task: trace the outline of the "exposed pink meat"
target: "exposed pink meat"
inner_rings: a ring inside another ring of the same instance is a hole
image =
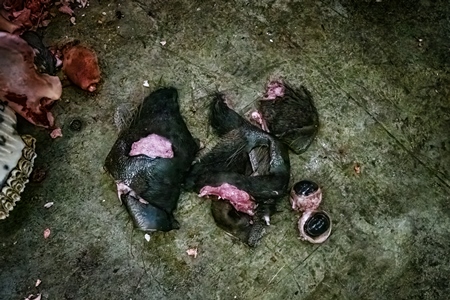
[[[69,15],[72,16],[74,12],[70,7],[68,3],[63,3],[63,5],[57,9],[61,12]]]
[[[298,195],[293,191],[292,190],[290,197],[290,201],[293,209],[301,212],[317,210],[322,200],[322,192],[320,188],[317,191],[310,195],[306,196],[302,195]]]
[[[261,128],[262,129],[267,132],[270,132],[266,122],[263,117],[259,111],[255,111],[251,113],[251,119],[258,123]]]
[[[198,249],[196,248],[191,248],[187,250],[186,251],[187,255],[192,256],[195,258],[197,257],[198,253]]]
[[[137,199],[142,203],[145,204],[149,204],[147,201],[142,198],[133,190],[126,184],[124,182],[118,181],[116,182],[119,201],[121,201],[121,195],[130,193],[131,196]]]
[[[60,128],[57,128],[53,130],[50,134],[51,138],[55,139],[55,138],[64,136],[62,134],[62,132]]]
[[[119,200],[121,199],[121,195],[129,193],[131,191],[132,191],[130,187],[124,183],[122,182],[116,182],[118,195]]]
[[[138,141],[133,143],[131,150],[129,154],[130,156],[143,155],[154,158],[158,157],[165,158],[173,158],[174,154],[172,149],[172,145],[170,141],[164,137],[160,136],[156,134],[151,134],[146,137],[142,138]]]
[[[256,204],[252,201],[250,196],[247,192],[240,190],[234,186],[227,183],[225,183],[217,187],[207,186],[203,187],[200,191],[199,197],[203,197],[209,195],[214,195],[219,197],[219,199],[228,200],[233,206],[236,210],[247,214],[253,217],[254,213],[254,209],[256,208]]]
[[[285,92],[285,88],[283,83],[280,81],[276,80],[268,83],[266,88],[266,92],[264,96],[263,100],[273,100],[277,98],[278,97],[283,97]]]
[[[4,32],[0,32],[0,99],[7,102],[10,107],[23,117],[33,124],[47,128],[54,126],[54,117],[48,110],[54,101],[60,98],[62,91],[62,86],[58,77],[38,73],[34,65],[34,51],[24,40],[17,36]]]

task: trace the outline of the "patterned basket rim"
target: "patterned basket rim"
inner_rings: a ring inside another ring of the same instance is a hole
[[[30,135],[20,135],[25,145],[22,151],[22,155],[14,169],[9,173],[8,177],[0,191],[0,220],[5,219],[9,216],[9,212],[13,209],[17,202],[20,201],[21,194],[24,190],[34,166],[34,161],[37,155],[35,149],[36,139]],[[24,166],[28,166],[28,168],[24,168]]]

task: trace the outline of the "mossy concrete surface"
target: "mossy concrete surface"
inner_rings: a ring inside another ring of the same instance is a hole
[[[20,131],[34,135],[38,139],[36,167],[48,171],[42,183],[29,183],[22,198],[6,220],[0,222],[0,299],[22,299],[30,294],[41,294],[43,299],[427,299],[448,299],[450,292],[450,72],[450,5],[448,1],[362,1],[351,0],[299,1],[276,0],[252,1],[91,1],[89,7],[76,10],[76,25],[72,26],[66,15],[58,15],[44,32],[48,45],[77,38],[95,50],[99,57],[103,78],[99,91],[92,96],[72,86],[64,87],[62,99],[53,109],[64,136],[53,141],[47,132],[22,122]],[[247,113],[264,90],[264,84],[273,76],[282,76],[294,86],[303,84],[312,92],[322,123],[318,136],[307,152],[299,156],[292,155],[292,182],[307,178],[319,182],[324,192],[323,207],[333,218],[333,232],[326,244],[313,245],[299,240],[296,225],[299,215],[290,210],[286,197],[260,245],[253,250],[231,238],[215,226],[209,210],[209,202],[192,193],[182,193],[176,214],[182,229],[166,233],[153,233],[148,243],[143,233],[134,230],[128,214],[118,201],[114,182],[103,170],[104,159],[118,136],[113,120],[117,106],[124,104],[134,107],[156,87],[172,85],[179,90],[182,113],[192,133],[208,147],[216,139],[206,125],[207,107],[212,91],[226,92],[238,112]],[[70,131],[69,124],[74,118],[83,121],[82,131]],[[189,248],[198,248],[197,258],[186,255]],[[42,237],[46,227],[52,231],[49,238]],[[44,208],[44,203],[55,202],[51,209]],[[150,88],[143,86],[144,80],[149,80]],[[37,278],[43,282],[35,288]]]

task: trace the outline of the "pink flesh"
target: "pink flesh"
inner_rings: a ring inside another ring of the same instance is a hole
[[[165,158],[173,158],[174,155],[171,142],[167,139],[161,136],[155,134],[151,134],[146,137],[142,138],[138,141],[133,143],[131,150],[129,154],[130,156],[143,155],[154,158],[158,157]]]
[[[56,60],[56,67],[58,67],[62,66],[63,61],[62,63],[62,61],[59,57],[55,56]]]
[[[90,92],[94,92],[96,89],[96,84],[92,84],[86,89]]]
[[[57,128],[53,130],[50,134],[51,138],[55,139],[55,138],[64,136],[62,134],[62,132],[60,128]]]
[[[285,89],[284,84],[280,81],[276,80],[268,83],[266,88],[266,92],[264,96],[263,100],[273,100],[277,98],[278,97],[283,97],[284,95]]]
[[[70,7],[68,3],[62,3],[62,5],[58,10],[62,13],[72,16],[74,12]]]
[[[61,67],[63,63],[62,58],[62,54],[61,50],[57,49],[52,47],[53,48],[49,48],[50,51],[55,58],[56,60],[56,66],[57,68]]]
[[[148,204],[148,202],[136,194],[137,193],[133,190],[126,184],[120,181],[118,181],[116,182],[119,201],[121,201],[121,195],[130,193],[131,196],[138,199],[141,203]]]
[[[292,190],[290,197],[290,201],[293,209],[301,212],[310,211],[316,210],[319,206],[321,202],[322,198],[322,193],[320,187],[317,191],[310,195],[306,196],[300,195],[296,195],[294,191]]]
[[[196,248],[192,248],[187,250],[186,251],[187,255],[192,256],[195,258],[197,257],[198,253],[198,249]]]
[[[203,197],[209,195],[214,195],[220,197],[218,198],[230,201],[230,202],[236,210],[247,214],[253,217],[254,213],[254,210],[256,207],[255,203],[252,201],[250,196],[247,192],[240,190],[234,186],[227,183],[225,183],[217,187],[205,186],[200,191],[199,197]]]
[[[7,102],[10,107],[27,120],[33,124],[47,128],[54,126],[54,116],[48,111],[48,107],[56,100],[60,98],[62,91],[62,86],[58,77],[38,73],[34,65],[34,51],[26,42],[19,37],[5,32],[0,32],[0,99]]]
[[[116,182],[118,195],[119,200],[121,199],[121,195],[124,194],[126,194],[132,191],[130,187],[124,183],[119,181],[120,182]]]
[[[267,124],[263,117],[259,111],[255,111],[251,113],[251,119],[258,123],[263,130],[267,132],[270,132],[268,128]]]

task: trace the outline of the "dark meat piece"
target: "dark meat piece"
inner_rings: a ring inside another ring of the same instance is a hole
[[[107,157],[105,163],[105,167],[117,183],[119,197],[125,204],[137,227],[144,231],[168,231],[179,228],[178,222],[174,219],[173,212],[176,208],[183,182],[198,149],[197,144],[188,129],[179,111],[178,94],[175,88],[162,88],[152,93],[146,98],[129,127],[122,132]]]
[[[226,230],[251,246],[255,246],[261,238],[264,232],[264,225],[269,223],[270,216],[275,210],[276,203],[287,194],[290,172],[290,164],[287,148],[274,137],[249,123],[234,111],[228,107],[222,94],[217,94],[214,99],[211,106],[210,124],[222,138],[214,148],[199,159],[193,166],[189,175],[187,186],[202,196],[216,196],[220,199],[227,200],[232,206],[214,203],[212,207],[213,215],[218,226]]]
[[[225,201],[217,200],[213,200],[211,204],[211,209],[212,215],[218,227],[219,227],[227,232],[243,241],[248,241],[252,230],[252,218],[247,214],[240,212],[236,211],[230,203]]]
[[[259,102],[259,113],[252,114],[252,117],[261,124],[262,128],[266,130],[277,137],[286,144],[294,153],[299,154],[307,150],[317,134],[319,126],[319,118],[310,93],[306,88],[302,86],[298,89],[294,89],[287,84],[281,81],[273,81],[268,84],[266,92],[263,98]]]
[[[72,83],[84,90],[89,92],[93,92],[97,90],[97,87],[101,79],[101,74],[98,59],[96,53],[89,48],[80,44],[79,41],[75,41],[69,43],[62,47],[63,60],[62,61],[62,70]]]
[[[56,59],[49,49],[44,45],[42,39],[36,32],[32,31],[25,31],[20,37],[26,41],[33,49],[35,54],[34,62],[38,69],[42,73],[46,73],[50,75],[56,75],[56,63],[57,63]]]

